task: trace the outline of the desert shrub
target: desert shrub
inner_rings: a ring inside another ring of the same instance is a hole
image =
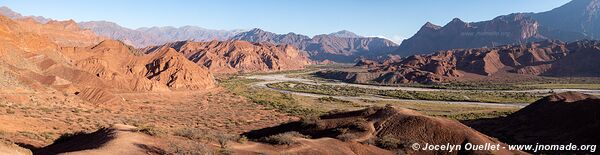
[[[357,135],[356,134],[348,133],[344,133],[342,134],[341,134],[337,136],[336,135],[336,139],[338,139],[346,142],[357,138]]]
[[[376,142],[377,146],[382,147],[380,148],[391,149],[395,149],[402,145],[401,141],[395,138],[391,135],[385,135],[385,136],[378,138]]]
[[[350,101],[339,99],[329,96],[330,97],[322,97],[317,99],[321,102],[331,102],[346,103],[353,103]]]
[[[238,137],[237,142],[243,144],[247,142],[248,142],[248,138],[247,137],[242,135],[243,136],[239,136],[239,139]]]
[[[273,135],[266,137],[261,138],[260,141],[271,144],[282,145],[290,145],[295,143],[296,142],[292,139],[295,137],[302,138],[310,138],[309,136],[303,135],[298,132],[294,131],[290,131],[292,132],[289,132]]]
[[[371,137],[373,138],[370,138],[366,140],[361,142],[362,144],[373,145],[377,145],[377,138],[375,137]]]
[[[300,121],[302,126],[307,127],[305,126],[309,126],[315,124],[319,119],[320,121],[320,117],[314,116],[312,117],[302,117]]]
[[[201,139],[203,137],[203,133],[200,130],[187,128],[185,128],[175,131],[174,135],[177,136],[184,137],[192,140]]]
[[[164,133],[163,131],[154,126],[142,126],[138,127],[136,131],[139,132],[152,136],[156,136],[160,135]]]
[[[170,142],[169,145],[168,149],[166,150],[166,154],[175,155],[211,155],[215,153],[208,147],[204,144],[196,142],[192,143],[190,146],[186,147],[181,145],[181,143],[175,142]]]
[[[218,134],[217,137],[217,139],[221,148],[224,149],[228,147],[228,143],[231,139],[231,136],[230,136],[223,134]]]

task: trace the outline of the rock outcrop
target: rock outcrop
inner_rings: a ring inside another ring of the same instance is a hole
[[[497,73],[503,73],[507,72],[519,74],[560,77],[595,77],[600,76],[599,64],[597,60],[600,56],[600,44],[596,41],[585,40],[576,42],[568,43],[547,40],[547,41],[538,42],[519,45],[507,45],[490,48],[459,49],[440,51],[426,55],[415,55],[399,60],[395,59],[381,63],[365,60],[361,61],[356,65],[369,69],[368,72],[349,73],[344,76],[338,72],[320,72],[316,74],[319,76],[360,83],[367,83],[370,81],[378,83],[389,84],[410,83],[414,82],[421,83],[442,83],[453,77],[461,77],[466,73],[471,73],[486,76],[493,76]],[[368,78],[355,78],[357,77],[370,77]],[[362,79],[357,82],[356,79]]]
[[[194,90],[214,87],[213,77],[205,67],[198,66],[173,49],[169,49],[145,55],[141,55],[131,47],[121,42],[112,40],[106,40],[97,45],[83,48],[66,48],[63,52],[66,56],[72,59],[76,68],[89,73],[103,80],[116,85],[108,86],[118,91],[150,91],[179,90]],[[59,73],[55,76],[62,76]]]
[[[548,27],[552,29],[583,34],[593,39],[600,39],[600,0],[573,0],[568,3],[564,5],[549,11],[533,14],[532,13],[532,18],[536,19],[540,24]],[[565,35],[564,33],[559,35]]]
[[[305,53],[290,45],[274,45],[266,43],[252,43],[244,41],[220,41],[202,42],[183,41],[166,44],[161,46],[150,47],[143,50],[147,53],[152,54],[170,49],[174,49],[186,57],[200,66],[208,68],[211,72],[218,73],[254,72],[266,72],[292,70],[302,69],[310,63]]]

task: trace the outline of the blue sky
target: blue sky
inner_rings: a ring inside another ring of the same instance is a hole
[[[311,36],[318,34],[329,33],[345,29],[364,36],[382,36],[397,41],[401,38],[411,37],[425,22],[429,21],[435,24],[443,25],[455,17],[469,22],[493,19],[497,16],[517,12],[537,12],[546,11],[564,4],[570,0],[424,0],[279,0],[213,0],[209,1],[201,0],[92,0],[13,0],[11,1],[0,1],[0,5],[6,6],[24,15],[38,15],[60,20],[71,19],[78,21],[105,20],[115,22],[125,27],[132,28],[155,26],[178,26],[191,25],[214,29],[249,29],[257,27],[271,32],[280,33],[294,32]]]

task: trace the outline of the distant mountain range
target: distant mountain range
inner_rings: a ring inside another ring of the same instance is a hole
[[[188,40],[197,41],[226,40],[244,30],[233,30],[229,31],[225,30],[217,30],[207,29],[195,26],[171,27],[156,27],[132,29],[126,28],[114,23],[106,21],[90,21],[88,22],[80,22],[79,25],[83,28],[92,30],[99,35],[109,37],[113,39],[121,40],[126,43],[139,48],[149,46],[159,45],[171,42]]]
[[[252,42],[267,42],[275,44],[290,44],[297,47],[302,50],[307,51],[311,59],[319,61],[329,60],[339,62],[352,62],[362,57],[374,58],[383,56],[397,48],[397,44],[387,39],[375,37],[363,37],[345,30],[329,34],[317,35],[311,38],[307,36],[293,33],[283,34],[277,34],[256,28],[249,31],[241,33],[231,38],[233,40],[242,40]]]
[[[427,22],[415,35],[408,39],[406,39],[394,53],[403,56],[430,53],[434,51],[462,48],[491,47],[506,44],[518,44],[543,40],[548,39],[555,39],[563,41],[572,41],[586,39],[600,39],[600,0],[574,0],[562,6],[546,12],[536,13],[516,13],[497,17],[491,20],[479,22],[468,23],[456,18],[444,26],[438,26]]]
[[[130,29],[108,21],[93,21],[77,23],[80,27],[91,30],[101,36],[122,41],[137,48],[160,45],[167,43],[186,40],[199,42],[216,40],[220,41],[231,40],[240,40],[252,42],[279,44],[290,44],[301,50],[306,51],[312,60],[323,61],[352,62],[362,58],[377,59],[385,59],[391,56],[406,56],[431,53],[436,51],[465,48],[491,47],[508,44],[518,44],[541,41],[549,39],[569,42],[584,39],[600,39],[600,0],[574,0],[564,5],[546,12],[534,13],[516,13],[499,16],[491,20],[476,22],[464,22],[457,17],[442,27],[428,22],[422,26],[415,35],[405,40],[399,45],[387,39],[374,37],[364,37],[345,30],[328,34],[323,34],[312,37],[295,33],[277,34],[256,28],[248,31],[240,30],[215,30],[192,26],[177,27],[157,27]],[[24,16],[5,7],[0,7],[0,13],[13,19],[31,18],[42,23],[52,21],[50,19],[38,16]]]
[[[0,7],[0,14],[4,15],[5,16],[12,19],[16,19],[31,18],[41,23],[46,23],[52,20],[52,19],[47,18],[40,16],[24,16],[19,13],[13,11],[9,8],[5,6],[1,6],[3,7]]]

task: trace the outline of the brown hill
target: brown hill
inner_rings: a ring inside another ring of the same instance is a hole
[[[4,141],[5,140],[0,140],[0,154],[13,155],[32,155],[32,152],[29,150],[21,147],[17,145],[10,142]]]
[[[276,45],[260,43],[252,43],[244,41],[222,41],[200,42],[183,41],[179,42],[170,43],[160,46],[146,48],[145,51],[151,54],[163,51],[167,49],[174,49],[186,57],[200,66],[206,67],[213,72],[218,73],[253,72],[267,72],[274,71],[295,70],[302,69],[310,63],[306,55],[293,46],[287,45]]]
[[[383,63],[379,63],[371,61],[360,61],[357,65],[361,67],[369,68],[369,72],[354,72],[348,73],[338,72],[322,72],[316,74],[328,78],[337,79],[360,83],[367,83],[371,81],[378,83],[392,84],[417,82],[420,83],[442,83],[456,77],[462,77],[467,73],[484,76],[493,76],[507,72],[516,74],[550,76],[559,77],[595,77],[600,76],[600,64],[597,60],[600,56],[600,44],[596,41],[583,40],[567,44],[557,41],[546,41],[531,43],[520,45],[505,45],[492,48],[483,48],[459,49],[440,51],[426,55],[415,55],[399,60],[394,60],[390,59]]]
[[[564,93],[556,94],[545,97],[506,117],[490,119],[477,120],[465,123],[477,130],[500,139],[506,142],[516,144],[567,144],[572,143],[577,145],[582,144],[600,144],[600,117],[597,112],[600,111],[600,99],[596,96],[588,95],[575,92],[566,92]]]
[[[445,151],[432,151],[414,150],[410,147],[415,143],[423,144],[427,143],[432,144],[450,144],[463,145],[468,143],[475,144],[494,144],[506,145],[502,143],[478,132],[456,121],[423,115],[411,110],[405,109],[399,109],[388,106],[386,107],[376,107],[355,111],[334,113],[321,116],[316,119],[298,121],[289,123],[274,127],[257,130],[243,134],[252,139],[259,139],[273,135],[294,131],[307,135],[313,138],[322,138],[326,137],[335,138],[351,142],[359,142],[368,143],[371,141],[382,147],[410,154],[502,154],[519,154],[522,152],[512,152],[502,149],[498,151],[486,152],[488,151],[468,151],[464,150],[451,152]]]
[[[83,48],[64,48],[63,53],[73,60],[75,66],[79,69],[94,75],[106,82],[111,83],[107,87],[119,91],[162,91],[171,89],[176,90],[182,89],[191,90],[209,88],[213,87],[214,83],[212,75],[204,68],[200,67],[189,61],[182,55],[172,49],[168,49],[146,55],[142,55],[131,47],[121,42],[112,40],[106,40],[97,45]],[[64,77],[66,79],[72,79],[74,78]]]
[[[121,100],[110,94],[116,91],[159,91],[201,89],[214,87],[214,81],[207,69],[199,67],[172,49],[147,55],[142,55],[131,47],[117,41],[108,40],[92,46],[84,47],[63,47],[53,41],[67,40],[71,43],[83,43],[88,37],[74,37],[78,32],[78,28],[71,25],[64,29],[55,30],[46,26],[23,24],[14,21],[3,16],[0,16],[0,60],[0,68],[3,81],[2,86],[4,92],[16,93],[21,92],[49,92],[60,91],[70,94],[76,94],[86,100],[96,103],[102,103]],[[51,33],[54,38],[45,37]],[[63,34],[63,30],[65,35],[53,35],[55,34]]]

